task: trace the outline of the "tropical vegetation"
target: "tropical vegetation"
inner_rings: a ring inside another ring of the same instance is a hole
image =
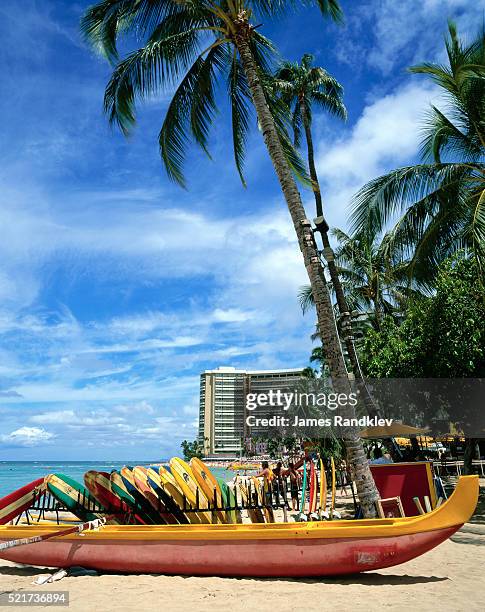
[[[483,283],[485,247],[485,31],[481,31],[473,41],[467,44],[458,37],[456,26],[450,22],[446,48],[446,64],[439,64],[427,62],[410,68],[411,73],[427,75],[437,86],[440,96],[439,101],[429,109],[425,122],[421,150],[422,163],[400,168],[371,181],[360,190],[355,199],[352,220],[353,230],[358,233],[380,234],[398,218],[392,230],[392,242],[395,249],[410,257],[408,275],[425,284],[432,284],[440,263],[450,255],[464,248],[477,258],[477,280]]]
[[[184,439],[181,444],[181,449],[183,454],[183,458],[187,461],[195,457],[200,458],[204,457],[204,445],[198,440],[191,442]]]
[[[432,295],[416,298],[408,306],[405,320],[400,324],[390,316],[385,317],[380,328],[369,330],[364,339],[361,349],[362,367],[369,378],[448,378],[485,378],[485,295],[481,286],[476,281],[479,272],[476,260],[459,253],[440,265],[435,284],[435,290]],[[453,423],[459,432],[463,420],[477,421],[477,409],[475,405],[464,402],[459,411],[453,410]],[[466,471],[470,474],[472,453],[477,441],[469,436],[467,440]]]

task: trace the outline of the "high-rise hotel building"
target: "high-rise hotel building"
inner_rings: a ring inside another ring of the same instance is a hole
[[[198,434],[199,441],[204,443],[204,456],[224,455],[229,456],[236,456],[241,451],[243,440],[251,433],[246,426],[246,397],[248,393],[264,393],[270,390],[294,391],[302,375],[302,369],[270,370],[238,370],[232,367],[220,367],[214,370],[207,370],[201,374],[200,393],[199,427]]]

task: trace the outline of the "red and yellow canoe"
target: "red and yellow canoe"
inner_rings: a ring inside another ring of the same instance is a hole
[[[459,479],[455,492],[446,502],[430,513],[415,517],[363,520],[298,523],[246,524],[204,524],[147,526],[143,525],[109,525],[98,531],[87,531],[82,538],[73,534],[0,552],[0,557],[10,561],[24,564],[59,567],[78,565],[99,570],[138,573],[144,572],[185,575],[264,576],[282,577],[339,575],[374,570],[399,564],[421,555],[447,539],[471,517],[477,504],[479,487],[477,476],[467,476]],[[43,526],[0,526],[0,541],[8,541],[57,531],[60,526]]]

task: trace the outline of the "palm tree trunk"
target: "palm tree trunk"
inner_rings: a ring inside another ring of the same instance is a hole
[[[354,377],[363,383],[363,376],[354,342],[351,315],[349,308],[338,273],[333,250],[330,243],[328,233],[329,227],[324,217],[323,210],[323,203],[319,181],[315,165],[313,142],[309,117],[305,105],[305,100],[300,98],[300,105],[307,146],[307,152],[310,177],[312,181],[312,188],[314,193],[317,217],[322,217],[318,227],[324,248],[324,256],[327,263],[331,280],[335,293],[338,308],[341,318],[341,331]],[[368,414],[372,416],[379,416],[379,409],[365,383],[358,386]],[[400,460],[401,454],[393,439],[384,439],[383,444],[394,460]]]
[[[274,120],[266,101],[265,93],[259,78],[257,66],[249,43],[252,31],[244,13],[235,25],[237,30],[234,38],[246,76],[265,142],[289,209],[312,289],[317,313],[317,317],[326,359],[333,381],[342,388],[342,392],[350,393],[348,377],[334,318],[330,297],[318,254],[310,223],[307,219],[298,189],[280,141]],[[348,428],[344,436],[349,458],[353,468],[359,498],[365,517],[375,517],[375,503],[378,498],[378,494],[357,428]]]
[[[475,457],[475,451],[477,443],[477,439],[473,438],[466,438],[465,444],[464,459],[464,467],[463,474],[468,475],[473,474],[473,460]]]
[[[324,256],[327,262],[329,272],[331,280],[335,293],[337,304],[341,318],[341,330],[352,370],[356,378],[362,378],[360,366],[354,343],[351,316],[345,295],[340,280],[335,262],[334,253],[329,240],[328,231],[329,227],[324,218],[322,197],[314,159],[314,150],[310,122],[305,106],[305,100],[301,100],[300,104],[307,145],[308,164],[315,200],[317,217],[322,217],[322,222],[319,226],[319,229],[324,249]]]

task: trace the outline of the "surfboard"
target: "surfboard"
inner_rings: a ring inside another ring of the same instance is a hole
[[[264,523],[264,516],[259,508],[251,509],[253,508],[247,508],[247,512],[250,519],[252,523]],[[238,487],[242,501],[242,505],[246,507],[251,503],[249,499],[249,494],[246,485],[242,481],[238,481],[236,486]]]
[[[330,514],[330,518],[332,518],[334,510],[335,505],[336,487],[336,477],[335,462],[333,457],[331,457],[331,475],[332,479],[331,486],[331,497]]]
[[[143,524],[153,524],[153,521],[148,514],[146,515],[143,508],[128,491],[119,472],[113,471],[110,475],[110,483],[112,492],[131,508],[131,510],[135,518],[136,522]]]
[[[147,474],[147,468],[143,466],[136,466],[133,470],[133,475],[135,483],[139,491],[148,499],[155,511],[160,514],[164,522],[171,524],[179,524],[177,518],[170,510],[167,506],[167,499],[170,504],[169,496],[165,496],[164,492],[160,490],[160,497],[158,494],[149,484]]]
[[[30,508],[34,502],[40,499],[45,493],[46,487],[44,478],[40,478],[27,484],[15,491],[0,499],[0,525],[5,524],[17,517]]]
[[[138,506],[142,509],[143,513],[149,520],[153,524],[160,524],[162,521],[160,514],[154,509],[148,499],[140,492],[135,483],[132,468],[125,466],[120,471],[122,480],[127,490],[135,500]]]
[[[86,487],[92,495],[106,510],[110,514],[112,513],[116,515],[116,522],[120,524],[129,524],[137,522],[130,506],[117,495],[113,491],[111,486],[110,473],[91,470],[84,474],[84,482]]]
[[[179,486],[172,473],[163,466],[158,466],[158,474],[164,489],[173,499],[176,504],[187,517],[192,524],[199,524],[203,522],[197,512],[189,511],[186,509],[190,505]]]
[[[189,503],[194,507],[203,509],[208,507],[208,501],[202,490],[199,487],[189,465],[184,461],[177,457],[170,459],[170,468],[172,474]],[[202,511],[197,513],[203,523],[212,523],[211,513]]]
[[[46,482],[48,491],[70,512],[83,521],[90,521],[98,518],[106,513],[105,508],[90,494],[89,490],[73,479],[66,475],[58,473],[47,475]],[[97,510],[101,514],[96,513]]]
[[[252,475],[251,480],[253,489],[256,494],[257,498],[257,503],[263,507],[262,513],[264,514],[265,522],[274,522],[274,516],[272,508],[265,507],[266,502],[264,492],[264,486],[258,477]]]
[[[191,522],[187,514],[183,512],[173,497],[168,491],[159,474],[154,468],[148,468],[146,474],[148,484],[159,498],[164,500],[165,505],[170,512],[176,519],[177,523],[182,524],[188,524]],[[201,522],[197,520],[193,522]]]
[[[322,459],[320,457],[320,483],[319,506],[320,518],[323,511],[324,513],[326,509],[327,497],[327,491],[326,474],[324,464]]]
[[[226,508],[229,507],[235,508],[236,500],[234,493],[227,483],[221,478],[217,478],[218,483],[220,487],[223,500],[223,504]],[[226,510],[225,514],[226,518],[226,522],[232,524],[241,523],[242,519],[240,511],[234,509],[232,510]]]
[[[317,482],[315,466],[312,460],[310,467],[310,488],[309,509],[309,513],[313,513],[316,509],[318,493],[317,486]]]
[[[303,465],[303,474],[302,489],[302,493],[300,505],[300,514],[304,513],[306,498],[307,476],[307,471],[306,460]]]
[[[190,460],[190,467],[199,487],[203,492],[211,505],[215,505],[220,508],[223,504],[222,494],[220,486],[216,478],[202,460],[195,457]],[[217,517],[221,523],[226,523],[226,519],[225,512],[217,509],[216,513]]]

